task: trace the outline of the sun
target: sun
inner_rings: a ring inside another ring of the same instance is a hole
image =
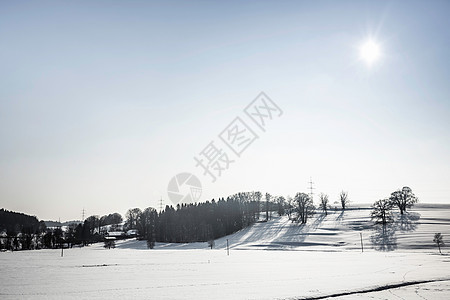
[[[381,50],[379,44],[372,40],[368,40],[361,45],[360,50],[360,58],[366,62],[369,66],[371,66],[380,58],[381,54]]]

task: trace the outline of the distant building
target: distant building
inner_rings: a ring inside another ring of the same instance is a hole
[[[138,231],[134,229],[132,230],[128,230],[126,234],[128,238],[129,237],[137,237],[138,235]]]
[[[106,237],[112,238],[116,239],[126,237],[126,233],[121,231],[114,231],[106,233]]]

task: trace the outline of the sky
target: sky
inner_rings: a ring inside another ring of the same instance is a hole
[[[316,204],[318,193],[326,193],[334,203],[342,190],[347,191],[352,204],[371,203],[404,186],[409,186],[422,203],[450,203],[450,84],[450,32],[450,3],[446,1],[62,1],[0,1],[0,208],[36,215],[39,219],[66,220],[81,219],[83,208],[88,216],[117,212],[123,215],[131,207],[145,208],[176,204],[168,196],[168,184],[173,177],[184,172],[192,174],[201,182],[201,201],[221,198],[242,191],[258,191],[276,196],[293,196],[298,192],[310,192],[308,183],[312,178]],[[258,136],[238,157],[218,137],[237,116]],[[233,162],[213,181],[195,161],[211,142]],[[263,91],[283,112],[267,120],[264,132],[243,111]],[[380,48],[379,58],[370,65],[360,57],[361,46],[370,39]]]

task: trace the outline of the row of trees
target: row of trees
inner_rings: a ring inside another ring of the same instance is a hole
[[[64,234],[61,228],[51,229],[45,227],[45,224],[41,223],[41,226],[35,229],[29,227],[23,226],[24,227],[17,226],[19,229],[12,231],[6,232],[2,232],[0,236],[0,249],[13,250],[29,250],[47,248],[54,248],[62,243]]]
[[[92,216],[88,218],[82,223],[75,222],[69,225],[67,230],[63,231],[61,226],[55,227],[47,227],[44,221],[39,221],[35,216],[31,216],[21,213],[13,212],[2,209],[0,211],[0,249],[13,250],[29,250],[47,248],[60,248],[65,245],[71,247],[76,244],[85,245],[103,240],[101,233],[102,226],[121,223],[123,219],[121,215],[117,213],[110,214],[100,217],[96,216]]]
[[[104,235],[109,231],[124,230],[136,230],[140,237],[148,241],[149,247],[153,247],[155,241],[168,242],[187,242],[204,241],[217,238],[237,231],[257,221],[263,220],[268,221],[275,211],[281,216],[287,213],[290,219],[304,224],[315,210],[312,200],[306,193],[297,193],[294,198],[278,196],[273,196],[267,192],[264,196],[260,191],[239,193],[216,201],[194,204],[183,204],[176,207],[168,206],[159,213],[154,208],[148,208],[142,211],[138,208],[131,209],[126,213],[124,226],[117,226],[124,221],[120,213],[114,213],[102,216],[92,215],[82,222],[73,222],[64,232],[58,225],[47,228],[44,221],[39,221],[36,217],[0,209],[0,249],[20,250],[25,249],[56,248],[65,245],[85,245],[103,240]],[[326,213],[329,207],[327,195],[321,195],[321,203],[319,207]],[[341,192],[341,204],[344,209],[347,203],[347,193]],[[107,230],[106,225],[111,225]]]
[[[378,223],[386,224],[392,220],[392,212],[393,208],[397,207],[402,215],[418,201],[418,198],[413,193],[411,188],[407,187],[403,187],[402,189],[392,192],[389,198],[378,200],[372,206],[372,210],[371,217]],[[297,193],[293,199],[288,198],[286,210],[290,218],[304,224],[306,223],[309,217],[315,213],[315,207],[311,198],[307,193]],[[326,216],[331,206],[328,195],[321,193],[319,196],[319,203],[318,208],[322,210]],[[348,192],[342,191],[339,195],[338,203],[340,203],[342,210],[345,210],[350,202],[348,195]],[[291,218],[293,212],[297,213]]]
[[[167,206],[158,214],[154,208],[148,208],[142,211],[138,208],[130,209],[126,215],[126,228],[131,230],[136,229],[139,233],[139,237],[146,240],[149,248],[153,248],[155,241],[162,242],[177,242],[181,243],[194,242],[203,242],[213,240],[240,230],[255,222],[258,218],[260,213],[260,207],[261,193],[257,192],[248,192],[244,193],[240,193],[230,196],[226,200],[222,198],[217,201],[213,200],[202,203],[188,204],[180,204],[175,207]]]
[[[329,197],[327,194],[321,193],[319,196],[319,208],[326,214],[324,215],[328,215],[328,211],[331,207]],[[350,202],[348,195],[348,192],[344,191],[340,191],[342,192],[339,195],[339,199],[334,203],[339,203],[341,206],[342,210],[346,209]]]
[[[148,208],[143,211],[138,208],[129,209],[126,215],[125,228],[129,230],[136,229],[139,233],[140,238],[147,240],[148,247],[152,248],[155,242],[200,242],[209,241],[212,246],[212,240],[231,234],[244,228],[257,221],[261,221],[261,213],[264,213],[262,221],[268,221],[271,217],[272,213],[276,212],[281,216],[287,213],[290,219],[305,225],[316,209],[310,196],[305,193],[297,193],[294,198],[288,197],[287,201],[283,196],[276,197],[267,193],[263,196],[261,192],[241,192],[225,198],[221,198],[217,201],[213,200],[202,203],[177,205],[176,208],[168,206],[158,214],[153,208]],[[327,211],[329,207],[328,196],[322,195],[321,208]],[[348,196],[347,192],[341,192],[341,203],[344,209],[348,203]]]
[[[307,223],[308,219],[314,214],[316,209],[310,196],[305,193],[297,193],[294,198],[288,197],[287,199],[281,196],[273,196],[267,192],[264,196],[261,192],[242,192],[217,200],[207,201],[203,203],[187,204],[180,204],[175,207],[166,206],[164,210],[158,213],[155,209],[150,207],[143,210],[137,208],[129,209],[125,216],[124,230],[137,230],[138,238],[146,240],[149,248],[153,248],[156,242],[168,242],[183,243],[208,241],[212,246],[215,239],[231,234],[244,228],[257,221],[268,221],[275,211],[281,216],[287,213],[290,219],[303,224]],[[321,207],[325,212],[330,208],[327,195],[321,195]],[[339,200],[344,210],[348,202],[348,196],[347,192],[342,192]],[[91,232],[98,222],[95,216],[91,216],[84,225],[95,224],[89,227]]]
[[[35,216],[32,216],[21,213],[10,211],[4,209],[0,209],[0,232],[2,231],[9,235],[15,235],[21,232],[37,232],[41,230],[45,229],[45,224],[43,221],[39,221]]]
[[[117,225],[123,221],[122,215],[115,213],[100,217],[95,215],[89,217],[82,223],[72,223],[64,232],[61,227],[47,228],[44,222],[39,222],[36,217],[27,216],[22,214],[9,212],[8,217],[2,215],[0,219],[4,223],[0,228],[4,232],[0,236],[0,249],[17,250],[23,250],[47,248],[71,247],[75,245],[86,245],[96,242],[103,241],[108,230],[122,230],[126,231],[133,230],[137,232],[139,238],[147,240],[148,248],[153,248],[155,242],[187,242],[206,241],[224,236],[235,232],[255,222],[259,217],[262,205],[261,200],[262,196],[261,192],[245,192],[216,200],[193,204],[182,204],[175,207],[169,206],[159,213],[153,208],[149,207],[142,211],[138,208],[130,209],[126,214],[125,224],[121,226]],[[276,204],[268,201],[266,215],[275,208]],[[10,220],[10,214],[14,214],[14,220],[6,222],[5,220]],[[112,225],[107,230],[105,225]]]
[[[60,228],[46,228],[44,223],[35,217],[0,210],[2,225],[6,230],[0,240],[0,248],[19,250],[24,249],[55,248],[64,246],[81,245],[86,245],[104,240],[107,231],[124,230],[134,230],[140,239],[146,240],[149,248],[153,248],[156,242],[176,242],[181,243],[210,241],[233,233],[261,220],[261,213],[263,213],[262,220],[268,222],[273,212],[277,212],[280,216],[287,214],[290,220],[305,225],[318,207],[326,216],[331,207],[328,195],[320,194],[317,208],[309,194],[299,192],[293,198],[275,197],[267,193],[263,196],[262,192],[242,192],[225,198],[193,204],[180,204],[175,207],[166,206],[164,210],[158,213],[155,209],[150,207],[143,210],[136,208],[131,209],[126,213],[124,225],[119,228],[118,224],[123,222],[122,216],[117,213],[101,216],[90,216],[82,223],[72,223],[65,232]],[[389,198],[380,200],[373,204],[372,217],[378,222],[385,224],[392,219],[392,208],[397,206],[402,214],[416,202],[417,198],[407,186],[403,189],[393,192]],[[342,191],[337,202],[345,210],[349,203],[348,192]],[[112,225],[106,230],[106,225]]]

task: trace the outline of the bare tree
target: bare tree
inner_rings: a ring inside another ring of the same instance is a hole
[[[288,217],[289,220],[291,220],[291,216],[294,210],[294,201],[292,197],[291,196],[287,196],[287,205],[286,210]]]
[[[272,196],[268,193],[265,194],[266,202],[266,221],[270,220],[269,219],[269,204],[271,197]]]
[[[322,193],[319,195],[320,201],[320,202],[319,206],[325,214],[326,216],[329,206],[329,199],[327,194]]]
[[[134,209],[129,209],[126,214],[126,222],[128,229],[135,229],[137,228],[140,216],[142,213],[141,209],[137,208],[132,208]]]
[[[401,214],[405,213],[407,208],[411,208],[414,204],[418,202],[418,198],[417,198],[409,187],[403,187],[402,190],[398,190],[392,193],[391,194],[390,199],[396,207],[397,206],[400,210]]]
[[[113,248],[113,250],[116,246],[115,243],[115,239],[113,238],[106,237],[104,241],[104,248],[109,249]]]
[[[260,216],[261,206],[261,201],[260,201],[262,197],[262,193],[258,191],[253,193],[253,200],[256,201],[257,209],[256,219],[259,220]]]
[[[348,196],[348,192],[342,191],[341,192],[339,197],[342,208],[344,211],[346,208],[346,207],[349,203],[350,202]]]
[[[278,198],[277,196],[278,210],[278,214],[279,216],[283,216],[285,212],[285,198],[283,196],[279,196]]]
[[[372,206],[371,218],[377,222],[375,223],[380,223],[384,225],[388,223],[388,222],[392,220],[392,214],[391,209],[392,211],[393,206],[392,202],[388,199],[383,199],[376,201]]]
[[[305,193],[297,193],[294,198],[295,201],[297,205],[298,218],[297,220],[302,224],[306,224],[308,217],[313,215],[315,210],[315,208],[313,204],[313,202],[309,195]]]
[[[441,249],[441,246],[444,246],[445,244],[443,240],[443,235],[440,233],[435,233],[433,241],[434,242],[436,243],[439,249],[439,251],[442,255]]]

